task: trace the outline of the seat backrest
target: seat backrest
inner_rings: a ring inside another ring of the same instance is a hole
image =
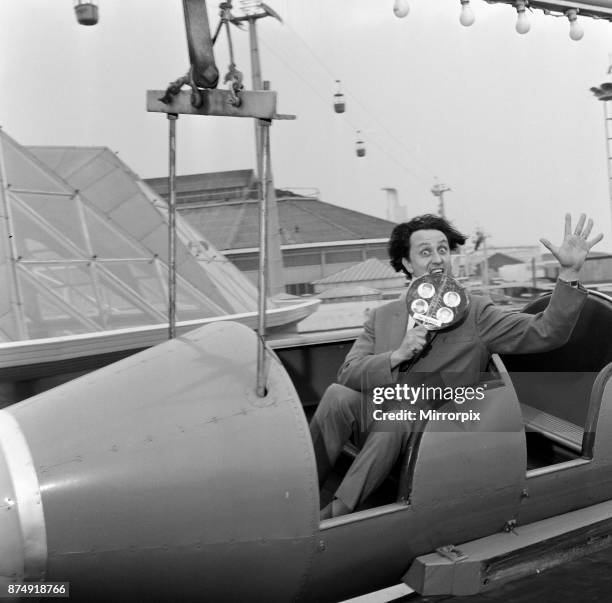
[[[542,353],[517,355],[506,355],[502,357],[505,366],[512,375],[520,402],[563,419],[584,428],[591,390],[597,374],[612,360],[612,298],[600,293],[590,291],[577,323],[567,343],[560,348]],[[551,295],[547,294],[529,303],[523,311],[532,315],[542,311],[548,306]],[[532,379],[526,373],[539,373],[537,379]]]
[[[282,346],[280,342],[273,345],[275,351],[290,376],[304,406],[316,406],[329,385],[336,382],[338,370],[354,342],[354,338],[335,341],[312,342],[290,346]]]

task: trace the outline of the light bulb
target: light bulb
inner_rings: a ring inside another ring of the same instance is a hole
[[[470,6],[470,0],[461,0],[461,12],[459,22],[464,26],[471,26],[475,21],[475,16]]]
[[[530,31],[530,23],[527,17],[526,13],[525,0],[517,0],[515,5],[517,12],[517,20],[515,28],[519,34],[525,34]]]
[[[571,39],[575,41],[578,41],[582,39],[584,35],[584,31],[581,25],[577,19],[577,11],[574,9],[569,9],[566,14],[570,23],[570,30],[569,34]]]
[[[407,0],[395,0],[394,4],[393,11],[396,17],[402,18],[408,15],[410,8]]]

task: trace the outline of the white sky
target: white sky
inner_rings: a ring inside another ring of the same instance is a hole
[[[446,196],[447,215],[469,235],[481,224],[495,245],[535,244],[540,236],[559,243],[565,211],[589,213],[606,237],[597,249],[612,250],[611,220],[602,104],[593,97],[588,88],[607,80],[608,55],[612,50],[612,22],[581,19],[586,34],[579,43],[569,40],[567,20],[531,13],[532,32],[521,37],[514,29],[516,14],[512,7],[471,0],[477,23],[466,29],[459,24],[460,0],[410,0],[410,16],[400,21],[392,13],[392,0],[271,0],[267,2],[286,20],[283,26],[271,18],[259,21],[263,75],[279,93],[279,112],[297,114],[297,121],[276,122],[271,132],[275,186],[319,188],[323,200],[385,218],[386,202],[382,187],[396,187],[410,215],[437,209],[430,190],[436,176],[453,189]],[[143,178],[167,175],[167,121],[163,115],[145,112],[145,90],[161,89],[186,71],[188,64],[181,2],[177,0],[100,0],[100,23],[95,27],[77,26],[70,0],[4,0],[0,1],[0,125],[19,142],[26,145],[108,146]],[[255,163],[252,120],[181,116],[178,123],[178,174],[250,168]],[[250,83],[247,33],[232,29],[238,65]],[[348,112],[338,116],[331,108],[336,79],[342,79]],[[368,155],[360,160],[354,155],[355,129],[362,129]],[[226,41],[223,35],[215,51],[222,76],[228,66]],[[208,2],[213,27],[217,22],[217,3]]]

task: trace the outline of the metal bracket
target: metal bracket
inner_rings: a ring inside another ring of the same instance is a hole
[[[187,91],[181,91],[171,98],[171,102],[167,104],[159,100],[164,96],[165,91],[157,90],[147,90],[147,111],[181,114],[241,117],[248,117],[264,119],[273,119],[276,115],[276,107],[277,93],[272,91],[244,91],[240,93],[241,103],[239,107],[232,104],[232,95],[228,90],[210,89],[199,90],[202,96],[201,106],[195,108],[191,102],[191,94]]]
[[[448,559],[453,562],[457,562],[462,561],[468,559],[468,555],[464,553],[459,549],[453,545],[444,545],[446,546],[439,547],[435,549],[436,553]]]

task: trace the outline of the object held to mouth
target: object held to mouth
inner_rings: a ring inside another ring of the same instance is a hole
[[[470,303],[465,290],[460,283],[446,273],[428,274],[413,280],[409,287],[406,300],[409,313],[417,324],[421,324],[427,329],[433,331],[449,328],[459,323],[467,312]]]

